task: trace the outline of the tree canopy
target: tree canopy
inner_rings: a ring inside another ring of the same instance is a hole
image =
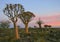
[[[9,17],[12,22],[17,21],[17,19],[18,15],[23,13],[24,9],[22,5],[20,4],[7,4],[3,11],[5,15]]]
[[[32,12],[26,11],[28,12],[24,12],[22,15],[21,13],[19,17],[25,25],[26,21],[27,22],[29,23],[35,16]]]

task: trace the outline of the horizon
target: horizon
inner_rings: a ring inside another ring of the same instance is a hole
[[[30,11],[36,15],[37,16],[33,19],[35,20],[32,20],[29,24],[29,26],[35,26],[36,25],[37,27],[36,20],[37,22],[39,18],[45,23],[42,25],[49,24],[47,25],[52,25],[54,27],[60,27],[60,18],[59,20],[60,16],[60,0],[45,0],[47,1],[43,0],[28,0],[30,1],[26,0],[28,1],[24,0],[2,0],[4,1],[0,0],[0,21],[8,20],[8,18],[4,15],[3,10],[5,8],[6,4],[19,4],[17,3],[22,4],[25,9],[25,11]],[[18,23],[18,25],[23,26],[25,25],[19,20]]]

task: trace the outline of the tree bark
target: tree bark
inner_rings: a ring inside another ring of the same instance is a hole
[[[15,39],[18,40],[20,38],[18,32],[18,28],[16,24],[16,22],[14,22],[14,27],[15,35]]]
[[[25,26],[25,32],[28,33],[28,23],[26,23]]]

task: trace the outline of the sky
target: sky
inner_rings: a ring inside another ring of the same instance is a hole
[[[5,8],[6,4],[18,4],[19,3],[19,4],[22,4],[25,9],[25,11],[30,11],[33,12],[36,16],[33,21],[33,20],[29,23],[29,26],[35,26],[35,25],[38,25],[36,24],[36,21],[38,21],[39,17],[44,23],[43,23],[44,26],[45,24],[52,25],[53,27],[59,27],[60,26],[60,0],[0,0],[0,21],[3,21],[9,19],[4,15],[3,10]],[[20,24],[21,26],[23,26],[22,22],[20,22],[18,21],[18,24]],[[22,25],[21,24],[22,24]]]

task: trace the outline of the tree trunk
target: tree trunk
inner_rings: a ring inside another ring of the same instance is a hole
[[[28,33],[28,23],[26,23],[25,26],[25,32]]]
[[[39,24],[39,28],[41,28],[41,24]]]
[[[14,26],[15,38],[17,40],[20,38],[18,32],[18,28],[16,24],[16,22],[14,22]]]

